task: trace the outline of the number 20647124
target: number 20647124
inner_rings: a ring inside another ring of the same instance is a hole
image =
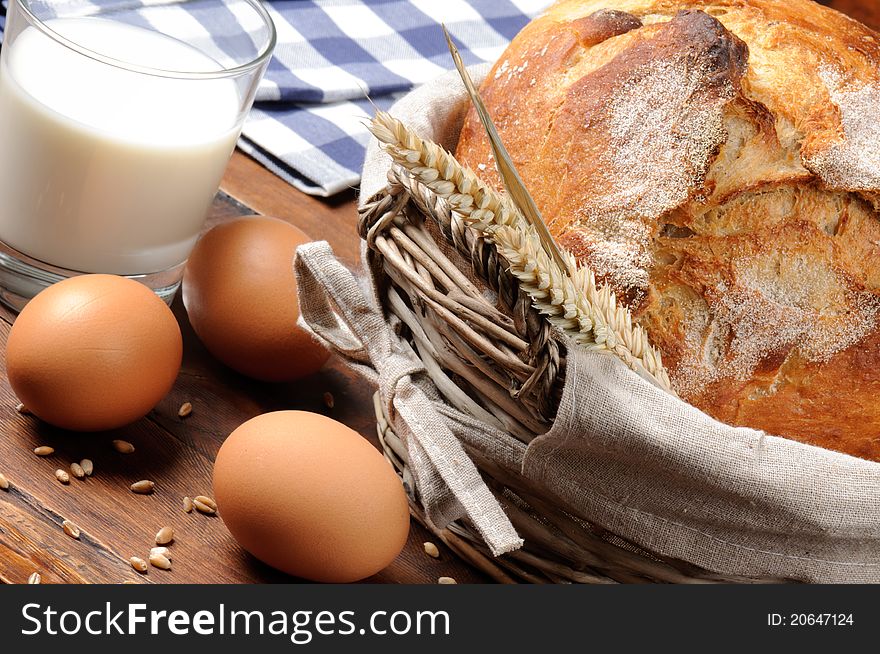
[[[792,613],[788,614],[774,613],[767,613],[767,625],[772,627],[791,626],[853,626],[854,622],[852,613]]]

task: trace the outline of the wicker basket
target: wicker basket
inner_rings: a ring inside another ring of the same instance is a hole
[[[367,242],[371,267],[382,272],[381,297],[385,311],[395,314],[409,331],[405,334],[435,384],[450,404],[463,413],[497,426],[526,443],[547,431],[554,418],[565,373],[566,351],[545,319],[533,309],[530,297],[523,292],[492,244],[475,234],[445,202],[403,169],[395,166],[390,169],[386,188],[361,206],[358,231]],[[387,457],[399,472],[409,495],[412,514],[458,555],[499,582],[575,583],[654,582],[681,583],[775,582],[779,579],[752,579],[714,574],[688,563],[653,554],[591,523],[589,516],[573,514],[562,508],[560,502],[529,480],[474,451],[468,453],[525,542],[523,549],[493,558],[472,525],[462,519],[440,530],[428,520],[421,509],[404,445],[392,430],[382,402],[375,398],[379,437]]]

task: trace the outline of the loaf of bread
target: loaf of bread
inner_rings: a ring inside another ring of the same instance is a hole
[[[842,14],[808,0],[562,0],[532,22],[517,36],[482,85],[481,93],[518,168],[557,240],[612,286],[660,351],[680,397],[727,424],[749,427],[872,460],[880,460],[880,43],[878,34]],[[463,128],[456,155],[492,184],[501,186],[482,128],[472,111]]]

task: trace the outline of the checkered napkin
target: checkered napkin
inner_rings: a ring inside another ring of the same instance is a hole
[[[401,94],[453,67],[439,23],[444,22],[455,39],[466,64],[497,60],[509,41],[530,19],[549,4],[547,0],[278,0],[264,2],[279,32],[275,55],[258,90],[257,101],[244,128],[239,147],[280,176],[307,193],[328,196],[358,184],[369,134],[363,123],[374,112],[366,96],[380,108],[387,109]],[[182,30],[191,31],[189,42],[200,43],[230,16],[199,0],[91,0],[91,5],[110,6],[129,14],[133,22],[149,22],[159,4],[163,6],[162,30],[173,26],[179,39]],[[139,11],[139,7],[152,7],[153,12]]]
[[[362,122],[374,113],[365,94],[380,108],[388,108],[401,94],[453,67],[439,24],[443,21],[458,44],[466,64],[497,60],[508,43],[529,20],[549,4],[549,0],[313,0],[290,0],[267,3],[278,32],[278,44],[239,147],[305,192],[328,196],[358,184],[368,135]]]

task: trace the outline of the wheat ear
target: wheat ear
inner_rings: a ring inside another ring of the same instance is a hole
[[[367,126],[395,162],[449,203],[450,207],[472,228],[495,244],[537,309],[556,327],[584,346],[611,351],[634,370],[653,379],[664,391],[673,392],[659,352],[650,344],[645,329],[633,324],[630,312],[618,303],[609,286],[598,287],[594,273],[586,266],[578,263],[570,253],[562,251],[568,270],[564,270],[546,253],[533,226],[524,219],[509,197],[489,187],[469,168],[463,166],[447,151],[435,143],[419,137],[391,115],[380,111]]]

